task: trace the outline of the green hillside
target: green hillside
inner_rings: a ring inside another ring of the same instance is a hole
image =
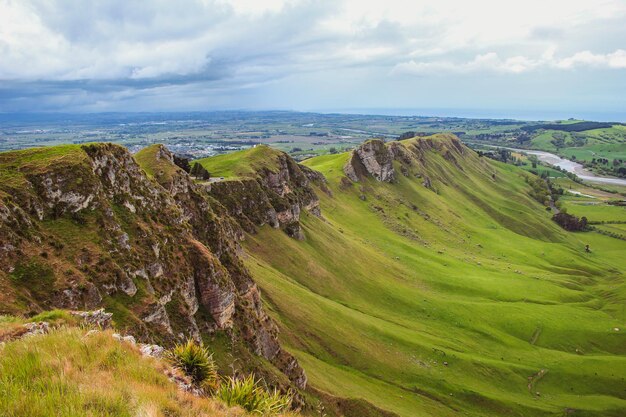
[[[230,179],[241,177],[254,177],[258,171],[265,168],[271,170],[276,169],[277,162],[277,158],[282,152],[265,145],[260,145],[238,152],[224,154],[212,157],[201,159],[196,161],[205,167],[213,177],[224,177]]]
[[[403,176],[399,161],[394,161],[397,181],[388,184],[371,178],[352,183],[344,177],[343,168],[350,154],[327,155],[305,161],[305,165],[325,174],[331,193],[319,192],[323,218],[304,214],[301,220],[307,240],[293,240],[280,231],[265,226],[246,239],[247,265],[263,290],[264,298],[281,330],[281,339],[304,367],[313,387],[342,397],[363,398],[380,407],[403,416],[539,416],[543,415],[622,416],[626,407],[626,363],[624,257],[626,242],[595,233],[566,233],[550,220],[551,214],[530,198],[522,170],[482,158],[467,149],[459,155],[449,135],[403,141],[404,148],[423,148],[422,155]],[[249,166],[246,152],[228,155],[230,165],[239,158],[242,166]],[[590,244],[593,252],[585,254],[584,245]],[[431,188],[423,186],[425,177],[431,180]],[[236,172],[235,167],[220,172]]]

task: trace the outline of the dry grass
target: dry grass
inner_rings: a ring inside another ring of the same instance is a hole
[[[100,332],[86,337],[86,330],[64,327],[42,336],[35,336],[9,342],[0,348],[0,415],[8,417],[29,416],[129,416],[180,416],[243,417],[247,415],[243,410],[229,407],[213,399],[195,397],[179,390],[175,384],[169,381],[164,372],[169,366],[165,361],[142,357],[137,348],[127,343],[121,343],[113,339],[110,331]]]

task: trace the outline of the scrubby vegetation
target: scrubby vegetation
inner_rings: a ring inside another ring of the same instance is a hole
[[[180,391],[161,371],[162,365],[152,360],[142,358],[136,348],[113,339],[108,331],[86,336],[86,331],[75,328],[62,328],[44,336],[34,336],[27,339],[11,342],[0,348],[0,414],[7,417],[100,416],[176,415],[181,416],[220,416],[235,415],[213,400],[198,398]]]
[[[199,163],[195,162],[192,167],[189,173],[194,177],[197,179],[208,180],[211,176],[210,172]]]
[[[185,343],[179,344],[168,352],[168,356],[173,365],[183,371],[193,382],[199,388],[205,393],[222,401],[229,406],[239,406],[248,411],[268,416],[274,415],[288,410],[292,402],[292,393],[282,394],[278,389],[270,390],[264,387],[261,380],[257,380],[253,374],[242,377],[235,377],[231,376],[219,377],[217,367],[207,348],[190,339]]]
[[[291,395],[282,394],[277,390],[269,391],[262,387],[262,382],[256,379],[253,374],[243,378],[227,377],[220,385],[214,396],[230,406],[240,406],[249,412],[253,412],[265,415],[273,415],[289,409],[292,401]]]
[[[587,226],[587,218],[585,217],[579,218],[573,215],[569,214],[565,212],[561,212],[554,215],[552,219],[564,229],[570,231],[582,231],[586,230]]]

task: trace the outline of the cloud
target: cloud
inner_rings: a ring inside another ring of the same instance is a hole
[[[415,75],[456,73],[456,74],[487,71],[492,72],[513,73],[513,74],[525,72],[535,68],[540,65],[539,61],[534,60],[521,56],[515,56],[502,60],[495,51],[490,53],[482,54],[476,56],[470,61],[457,63],[450,61],[437,61],[417,62],[414,60],[407,62],[397,64],[391,71],[392,74],[408,74]]]
[[[571,56],[563,58],[555,58],[553,49],[549,49],[540,57],[535,59],[523,56],[515,56],[504,59],[494,52],[477,55],[470,61],[460,62],[455,62],[447,60],[433,61],[417,61],[413,60],[395,65],[391,71],[391,75],[419,75],[442,74],[459,74],[479,72],[488,72],[518,74],[544,68],[567,70],[579,67],[618,69],[626,69],[626,51],[621,49],[607,54],[594,54],[588,51],[579,52]]]
[[[626,50],[619,49],[612,53],[604,54],[595,54],[589,51],[585,51],[579,52],[569,57],[553,62],[554,67],[564,69],[570,69],[578,67],[592,67],[601,68],[626,69]]]
[[[626,3],[622,0],[530,0],[515,2],[476,0],[471,2],[415,0],[336,0],[332,1],[298,0],[152,0],[148,2],[121,0],[70,1],[66,0],[0,0],[0,111],[66,104],[82,110],[88,102],[98,106],[127,102],[135,96],[156,98],[159,94],[175,103],[174,96],[189,97],[194,89],[209,97],[221,96],[215,103],[249,101],[252,95],[248,91],[272,85],[286,85],[295,78],[320,80],[321,84],[343,85],[336,74],[358,70],[365,92],[375,84],[408,77],[396,77],[406,73],[428,78],[438,74],[457,76],[487,73],[520,75],[541,70],[568,71],[578,68],[597,69],[623,69],[626,32]],[[188,102],[198,103],[201,93]]]

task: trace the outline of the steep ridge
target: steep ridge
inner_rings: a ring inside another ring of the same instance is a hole
[[[307,240],[297,241],[264,226],[242,243],[249,255],[245,262],[260,287],[281,330],[280,337],[302,363],[313,387],[342,397],[366,399],[377,406],[404,416],[545,416],[566,413],[573,415],[620,416],[626,405],[623,377],[626,373],[624,325],[620,306],[626,301],[625,264],[613,241],[596,234],[567,234],[550,221],[550,214],[529,196],[530,190],[522,170],[478,156],[452,135],[437,135],[394,142],[371,141],[350,153],[317,157],[303,163],[325,175],[330,194],[316,188],[323,218],[304,216],[299,220]],[[529,380],[541,371],[543,376],[529,393]],[[247,164],[244,154],[230,154],[231,161]],[[586,242],[596,249],[590,254],[583,253]]]
[[[298,164],[288,155],[264,145],[259,145],[255,147],[237,154],[238,163],[233,163],[232,156],[228,154],[197,161],[215,176],[223,176],[224,180],[211,183],[208,189],[210,194],[225,205],[231,214],[248,233],[255,233],[256,227],[267,224],[274,228],[281,228],[291,237],[301,240],[305,238],[300,225],[300,214],[303,210],[320,217],[319,200],[311,186],[314,182],[324,188],[325,178],[318,173]]]
[[[103,306],[114,313],[116,323],[144,339],[170,343],[190,336],[197,339],[225,331],[235,340],[241,340],[253,352],[267,359],[301,389],[306,386],[306,376],[296,360],[280,346],[277,340],[277,328],[263,308],[257,287],[239,258],[239,241],[244,235],[237,223],[225,215],[225,208],[213,200],[180,169],[174,165],[172,156],[164,147],[156,146],[144,150],[138,156],[146,171],[139,166],[125,148],[110,143],[35,149],[0,154],[0,286],[0,313],[33,313],[54,307],[88,309]]]

